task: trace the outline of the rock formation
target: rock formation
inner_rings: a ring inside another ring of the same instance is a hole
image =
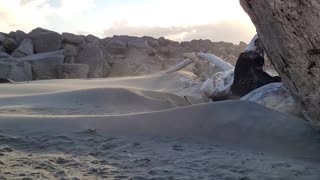
[[[240,0],[242,6],[249,15],[256,27],[267,54],[279,73],[285,85],[290,91],[302,110],[307,119],[314,124],[320,126],[320,75],[320,26],[320,20],[319,16],[320,8],[320,2],[317,0],[290,0],[286,1],[272,0]]]

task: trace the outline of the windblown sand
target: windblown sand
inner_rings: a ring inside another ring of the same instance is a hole
[[[161,74],[128,78],[120,78],[81,80],[52,80],[0,85],[0,179],[160,179],[219,179],[238,180],[261,179],[320,180],[320,136],[312,126],[297,118],[266,108],[254,103],[239,101],[229,101],[214,103],[199,103],[205,102],[199,89],[200,84],[195,77],[186,73],[181,72],[169,75]]]

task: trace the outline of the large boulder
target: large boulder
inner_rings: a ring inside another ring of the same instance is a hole
[[[28,81],[32,80],[32,74],[31,65],[28,63],[11,58],[6,58],[4,59],[0,59],[0,78],[3,79],[12,80],[16,82],[23,81]]]
[[[18,46],[18,45],[15,41],[14,39],[10,38],[5,38],[2,43],[2,46],[10,52],[13,52]]]
[[[87,43],[99,43],[100,39],[97,37],[93,35],[90,34],[86,36],[85,39]]]
[[[0,59],[10,57],[11,55],[5,52],[0,52]]]
[[[34,49],[35,53],[41,53],[59,50],[60,49],[62,48],[62,37],[59,33],[52,31],[40,28],[36,28],[29,33],[29,37],[33,40],[34,45]]]
[[[80,47],[70,44],[64,44],[63,47],[65,51],[65,55],[68,56],[76,56],[78,54],[79,48]]]
[[[28,35],[24,32],[20,30],[15,31],[17,32],[12,32],[10,33],[14,39],[17,43],[18,44],[19,44],[26,38],[27,38]]]
[[[79,45],[85,42],[85,37],[80,35],[75,35],[71,33],[64,32],[63,34],[62,32],[63,42],[66,43],[75,45]]]
[[[60,65],[57,65],[57,71],[59,80],[60,79],[73,79],[86,78],[88,77],[89,67],[87,64],[64,64]]]
[[[88,43],[80,45],[80,50],[77,56],[76,57],[75,62],[81,64],[86,64],[89,66],[89,70],[88,77],[91,78],[102,78],[103,76],[103,69],[104,53],[102,48],[96,44],[94,43]]]
[[[256,89],[243,97],[240,99],[243,100],[250,101],[258,103],[273,109],[293,115],[298,117],[302,119],[303,115],[299,109],[298,105],[295,103],[292,96],[288,90],[283,84],[284,83],[272,83],[267,85],[266,85]]]
[[[240,0],[242,6],[249,15],[252,21],[255,25],[262,42],[269,57],[282,79],[285,85],[290,91],[296,101],[299,105],[307,119],[315,125],[320,126],[320,51],[320,20],[319,16],[320,8],[320,1],[316,0],[291,0],[287,1],[271,0]]]
[[[125,54],[128,50],[127,45],[127,43],[119,40],[108,40],[104,42],[104,45],[109,52],[115,55]]]
[[[25,38],[21,43],[17,49],[11,54],[14,57],[20,57],[29,56],[34,54],[33,45],[33,43],[31,39],[27,38]]]
[[[30,63],[32,66],[33,78],[34,80],[45,79],[53,79],[58,78],[57,69],[56,70],[57,65],[60,65],[64,63],[64,50],[57,50],[59,51],[55,51],[46,53],[35,54],[35,55],[18,58],[18,60]]]

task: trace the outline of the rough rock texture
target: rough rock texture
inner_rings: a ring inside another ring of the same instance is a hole
[[[87,64],[63,64],[61,65],[57,65],[57,71],[59,80],[60,79],[73,79],[82,78],[86,78],[88,77],[89,67]]]
[[[79,48],[79,47],[74,45],[68,44],[64,44],[63,47],[65,50],[65,55],[68,56],[76,56],[78,54]]]
[[[285,85],[290,91],[302,110],[306,118],[316,125],[320,126],[320,75],[320,14],[320,1],[316,0],[290,0],[286,1],[280,0],[240,0],[242,6],[249,15],[256,27],[263,44],[269,57],[282,78]]]
[[[85,41],[89,43],[99,43],[100,39],[97,37],[93,35],[90,34],[85,37]]]
[[[53,51],[58,50],[62,48],[62,37],[59,33],[55,32],[40,28],[36,28],[29,33],[29,37],[33,40],[34,45],[34,49],[35,53],[41,53]]]
[[[75,35],[71,33],[63,32],[65,33],[62,33],[63,38],[63,42],[66,43],[75,45],[79,45],[85,42],[85,37],[80,35]]]
[[[86,64],[89,66],[89,70],[88,77],[91,78],[102,78],[103,76],[103,65],[105,60],[104,57],[103,49],[97,45],[93,43],[86,43],[88,44],[83,44],[80,46],[80,50],[77,56],[76,57],[75,62],[78,63],[82,64]]]
[[[32,55],[34,54],[33,43],[31,39],[27,38],[25,38],[21,43],[17,49],[11,54],[14,57],[22,57]]]
[[[0,59],[8,57],[12,56],[11,55],[5,52],[0,52]]]
[[[283,112],[296,116],[303,119],[303,115],[294,101],[292,96],[288,90],[283,84],[284,83],[272,83],[267,85],[266,85],[259,88],[253,91],[241,98],[241,100],[243,100],[255,102],[274,109]]]
[[[17,59],[19,60],[30,63],[32,66],[33,78],[34,80],[45,79],[51,79],[58,78],[57,69],[56,71],[56,66],[59,65],[63,64],[64,60],[64,50],[57,50],[59,51],[55,51],[46,53],[42,53],[30,56],[23,57]]]
[[[8,58],[4,59],[0,59],[0,78],[3,79],[8,79],[12,80],[16,82],[23,81],[28,81],[32,80],[32,76],[31,65],[28,63],[11,58]]]
[[[11,38],[5,38],[2,44],[3,47],[9,51],[12,52],[18,47],[18,44]]]

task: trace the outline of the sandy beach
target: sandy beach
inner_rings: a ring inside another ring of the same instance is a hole
[[[265,179],[305,179],[316,180],[320,179],[320,137],[316,130],[306,122],[289,115],[275,111],[254,103],[242,101],[229,101],[210,103],[203,99],[196,77],[185,72],[179,72],[168,75],[160,73],[151,75],[126,78],[63,80],[50,80],[26,82],[0,85],[0,179],[150,179],[228,179],[232,180]]]

